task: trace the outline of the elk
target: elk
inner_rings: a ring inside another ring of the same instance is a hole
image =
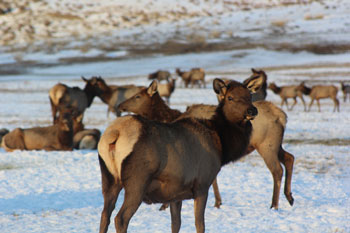
[[[181,77],[186,88],[187,88],[190,83],[191,83],[191,87],[193,87],[195,83],[199,83],[198,84],[200,88],[200,81],[203,85],[205,89],[206,86],[205,81],[205,73],[203,68],[193,68],[189,71],[181,71],[178,67],[176,70],[177,75]]]
[[[108,105],[108,107],[107,116],[111,111],[116,114],[115,115],[119,117],[121,114],[117,109],[117,107],[120,103],[129,98],[135,94],[144,87],[129,85],[119,86],[111,85],[107,85],[105,81],[100,77],[94,77],[86,81],[92,86],[92,88],[96,94],[102,101]]]
[[[280,164],[282,163],[286,170],[284,193],[291,206],[294,201],[291,191],[291,185],[294,160],[294,156],[283,149],[282,144],[284,132],[287,120],[287,116],[282,110],[272,103],[267,101],[257,101],[252,104],[258,109],[259,114],[255,119],[251,121],[253,129],[248,149],[246,155],[257,150],[265,162],[272,175],[274,182],[273,194],[271,208],[278,209],[279,197],[281,182],[283,174],[283,170]],[[160,97],[158,93],[151,90],[156,90],[156,83],[152,83],[148,88],[141,91],[137,94],[119,105],[120,110],[126,112],[132,112],[148,119],[163,122],[171,122],[179,118],[192,117],[203,119],[210,119],[215,113],[216,106],[212,105],[194,105],[189,107],[185,113],[169,108]],[[215,207],[219,208],[221,204],[221,198],[217,183],[215,178],[213,183],[213,187],[215,198]],[[162,205],[161,210],[165,209],[166,205]],[[252,78],[249,82],[255,82]],[[256,77],[256,81],[261,77]]]
[[[171,76],[171,74],[167,71],[163,70],[159,70],[155,72],[148,75],[148,79],[150,80],[157,79],[159,81],[165,80],[168,81]]]
[[[339,100],[337,99],[337,95],[338,89],[336,86],[332,85],[318,85],[311,87],[313,88],[306,87],[304,82],[301,82],[299,86],[298,85],[298,90],[299,90],[306,95],[309,95],[311,99],[310,103],[308,107],[308,111],[310,111],[314,101],[315,99],[317,102],[318,108],[318,112],[321,112],[320,104],[319,99],[329,98],[333,100],[334,106],[333,112],[338,111],[339,113]]]
[[[0,131],[0,144],[1,146],[2,139],[8,132],[9,134],[9,130],[5,128],[1,128]]]
[[[82,115],[78,115],[80,116],[73,117],[73,148],[76,149],[96,149],[101,134],[99,130],[97,129],[85,129],[85,127],[82,121],[83,118]]]
[[[48,151],[57,150],[64,150],[71,151],[73,142],[73,124],[72,115],[73,115],[71,110],[64,109],[64,110],[60,112],[59,116],[55,124],[51,126],[44,127],[26,128],[28,129],[17,128],[13,130],[4,136],[2,143],[2,147],[7,151],[11,152],[17,149],[22,150],[44,150]]]
[[[158,86],[158,91],[160,96],[165,98],[167,103],[169,104],[169,100],[171,95],[175,89],[175,87],[176,79],[170,78],[170,80],[165,84],[161,84],[161,82]]]
[[[350,101],[350,85],[345,85],[342,81],[341,83],[341,90],[342,88],[344,102],[346,102],[346,98],[347,100],[348,96]]]
[[[233,81],[226,85],[222,80],[216,78],[213,82],[214,91],[222,97],[220,102],[212,119],[208,120],[198,120],[194,118],[185,118],[169,123],[163,123],[146,119],[137,115],[117,118],[104,132],[98,145],[99,158],[102,182],[102,191],[104,198],[104,207],[101,215],[100,232],[106,232],[110,221],[110,217],[121,189],[125,191],[124,202],[115,219],[116,232],[126,232],[130,219],[143,201],[147,203],[170,203],[172,232],[179,232],[181,221],[181,212],[182,200],[189,199],[194,199],[195,226],[197,232],[204,232],[205,227],[204,220],[204,215],[209,188],[222,166],[241,157],[247,149],[252,128],[250,122],[257,114],[256,108],[252,105],[249,91],[247,87],[240,83]]]
[[[280,96],[282,100],[281,105],[282,108],[284,104],[285,103],[287,107],[287,110],[293,110],[294,107],[297,103],[297,98],[298,96],[301,100],[304,106],[304,111],[306,111],[306,105],[303,96],[303,94],[298,87],[298,85],[294,85],[282,86],[280,87],[276,85],[276,84],[272,82],[269,86],[268,88],[270,89],[276,94]],[[293,104],[290,109],[288,105],[288,100],[289,98],[293,98],[294,102]]]
[[[263,80],[263,82],[262,86],[259,91],[256,92],[252,94],[252,101],[254,102],[260,100],[265,100],[267,95],[267,90],[266,92],[267,86],[267,77],[266,73],[262,70],[256,70],[253,68],[251,69],[252,73],[252,74],[248,79],[244,80],[243,84],[244,84],[251,81],[251,80],[256,79],[261,76]]]
[[[76,111],[78,115],[82,115],[86,108],[90,107],[96,94],[93,89],[88,80],[83,77],[82,76],[82,80],[86,83],[83,90],[78,87],[70,87],[64,84],[59,83],[52,87],[49,91],[49,96],[51,108],[53,119],[54,124],[57,118],[57,113],[64,108],[72,108]]]

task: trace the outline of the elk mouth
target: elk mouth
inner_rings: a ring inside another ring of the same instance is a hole
[[[258,115],[258,111],[256,107],[253,107],[249,108],[246,112],[245,116],[245,120],[250,121],[248,120],[252,120]]]

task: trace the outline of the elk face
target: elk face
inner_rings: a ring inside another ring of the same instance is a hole
[[[73,128],[73,118],[75,114],[73,110],[69,109],[70,110],[65,110],[61,112],[59,116],[58,121],[59,126],[62,131],[71,131]]]
[[[128,99],[119,105],[118,106],[118,110],[122,112],[132,112],[141,116],[146,117],[147,113],[152,106],[152,96],[157,93],[157,81],[153,81],[148,88],[143,89],[132,97]]]
[[[235,81],[232,81],[226,85],[225,82],[220,79],[215,79],[213,84],[214,86],[214,90],[218,95],[223,114],[227,120],[233,123],[241,122],[254,119],[254,117],[258,114],[257,109],[253,105],[251,99],[251,93],[259,90],[262,84],[263,83],[256,80],[246,83],[245,85]]]
[[[92,77],[91,79],[87,79],[83,77],[82,78],[82,79],[86,84],[85,88],[88,92],[93,93],[95,94],[93,95],[100,95],[104,93],[108,87],[104,80],[100,77]]]

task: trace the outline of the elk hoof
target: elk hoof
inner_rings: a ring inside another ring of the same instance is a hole
[[[287,199],[290,205],[293,206],[294,202],[294,197],[293,199],[292,194],[291,192],[288,196],[287,194]]]
[[[159,210],[159,211],[163,211],[167,209],[169,204],[162,204],[162,205]]]
[[[220,202],[215,202],[214,208],[215,207],[219,209],[220,209],[220,207],[222,204],[221,200]]]

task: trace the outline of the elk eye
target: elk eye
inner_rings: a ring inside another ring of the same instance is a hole
[[[228,98],[229,101],[233,101],[233,99],[230,95]]]
[[[138,95],[134,97],[137,99],[139,99],[141,97]]]

